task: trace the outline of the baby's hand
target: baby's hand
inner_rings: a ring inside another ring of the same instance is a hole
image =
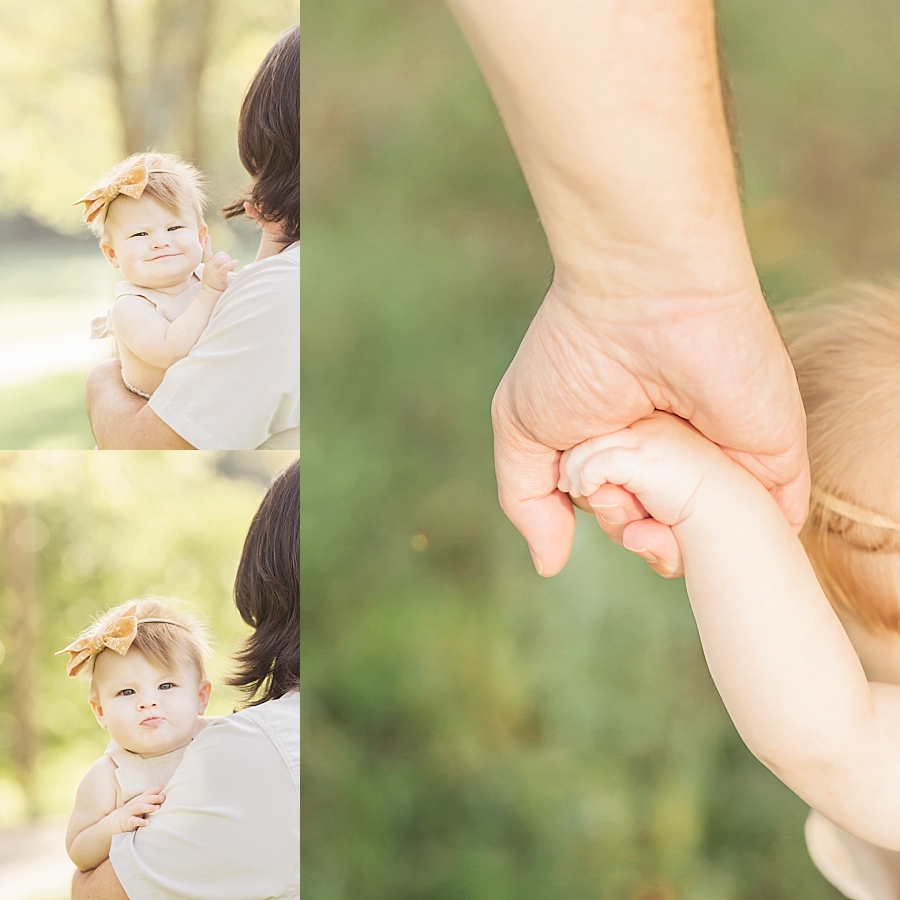
[[[204,242],[204,268],[202,282],[204,288],[221,293],[227,288],[233,278],[233,272],[239,263],[223,251],[213,255],[210,236],[206,235]]]
[[[637,497],[649,515],[657,521],[670,526],[677,525],[691,513],[700,485],[716,473],[735,466],[719,447],[702,436],[688,423],[673,415],[658,411],[623,430],[588,440],[566,451],[561,457],[559,489],[575,498],[592,496],[602,485],[609,483],[620,485]],[[641,523],[632,523],[630,529]]]
[[[122,833],[133,831],[148,824],[147,816],[158,810],[166,799],[163,793],[164,785],[158,788],[147,791],[131,799],[120,808],[116,810],[117,826]]]

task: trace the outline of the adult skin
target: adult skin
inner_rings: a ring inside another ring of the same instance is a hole
[[[256,262],[277,255],[299,239],[299,28],[287,31],[269,53],[256,74],[241,108],[238,142],[242,162],[253,179],[248,198],[236,201],[223,211],[226,218],[245,214],[261,225],[261,238]],[[153,409],[149,402],[125,388],[118,360],[108,360],[94,368],[88,377],[85,388],[88,417],[99,449],[195,449],[189,438],[191,428],[199,435],[207,435],[209,422],[188,423],[188,435],[180,433]],[[279,330],[284,354],[299,353],[299,333],[292,343],[290,332],[294,326],[290,321],[273,323],[266,318],[264,341],[258,335],[242,347],[216,345],[210,354],[211,359],[227,359],[228,373],[241,376],[231,380],[246,384],[248,372],[270,371],[274,358],[280,359],[270,332]],[[218,391],[218,396],[210,394],[217,416],[230,409],[229,415],[240,417],[242,411],[236,408],[232,384],[210,367],[194,367],[189,391]],[[284,401],[284,397],[261,393],[267,389],[255,386],[259,401],[250,404],[266,412]],[[253,449],[256,445],[247,446],[236,442],[235,434],[228,434],[226,440],[202,449]],[[245,293],[251,278],[262,285],[258,269],[244,283]],[[289,367],[279,381],[293,385]],[[173,384],[167,373],[160,391]],[[212,323],[198,343],[198,349],[213,328]],[[245,294],[242,302],[252,304]]]
[[[295,460],[273,483],[253,521],[244,548],[235,584],[235,601],[243,619],[255,629],[237,656],[237,672],[228,682],[243,688],[252,705],[262,706],[299,688],[299,463]],[[88,872],[76,871],[72,885],[72,900],[130,900],[108,858],[97,868]],[[197,858],[197,866],[202,866],[205,861]],[[253,777],[252,767],[248,765],[249,777]],[[214,815],[221,815],[220,807]]]
[[[565,566],[574,533],[573,503],[557,489],[559,453],[585,439],[625,427],[659,409],[677,414],[719,445],[766,486],[796,530],[806,516],[809,482],[803,410],[791,363],[762,296],[745,237],[719,78],[712,0],[448,0],[472,47],[496,103],[545,229],[555,266],[553,282],[494,397],[495,460],[501,506],[528,543],[538,572],[549,577]],[[667,577],[682,573],[679,549],[669,528],[649,518],[636,498],[609,484],[587,499],[603,530]]]

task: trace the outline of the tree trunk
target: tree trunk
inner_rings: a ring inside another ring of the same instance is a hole
[[[202,163],[200,115],[200,87],[209,49],[209,34],[217,0],[154,0],[151,11],[152,21],[148,71],[136,71],[126,63],[135,56],[130,40],[148,39],[142,35],[126,38],[120,22],[116,0],[104,0],[108,47],[108,64],[121,122],[125,155],[153,149],[177,154],[198,164]]]
[[[19,727],[19,735],[13,749],[17,776],[26,797],[28,814],[32,819],[38,815],[36,787],[34,777],[38,746],[35,687],[38,675],[38,636],[39,614],[36,585],[37,575],[36,552],[26,532],[28,526],[29,510],[27,505],[21,502],[9,502],[4,509],[4,569],[7,591],[8,628],[10,637],[9,666],[11,685],[11,712]]]

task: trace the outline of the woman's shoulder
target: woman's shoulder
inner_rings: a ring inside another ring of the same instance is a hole
[[[294,692],[281,698],[214,719],[196,737],[189,747],[186,756],[198,763],[202,758],[208,765],[221,758],[223,764],[236,772],[246,764],[256,771],[260,759],[269,758],[271,763],[277,766],[277,758],[282,760],[293,783],[299,788],[299,692]]]
[[[290,286],[299,279],[300,253],[300,245],[297,241],[279,253],[249,263],[241,268],[226,293],[233,292],[236,287],[243,285],[248,288],[265,285],[270,286],[276,284]]]
[[[231,714],[212,719],[196,739],[211,740],[218,740],[232,735],[236,737],[240,735],[251,736],[255,733],[265,735],[277,745],[299,743],[299,723],[300,707],[299,692],[295,691],[287,694],[283,697],[237,711]]]

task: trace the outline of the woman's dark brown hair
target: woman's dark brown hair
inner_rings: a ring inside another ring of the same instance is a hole
[[[299,122],[300,42],[299,25],[283,33],[269,52],[257,71],[243,101],[239,119],[238,144],[241,161],[253,179],[247,194],[222,209],[223,216],[228,219],[244,214],[244,203],[248,200],[253,203],[263,221],[281,224],[284,231],[283,242],[289,245],[300,238],[300,127]]]
[[[245,542],[235,582],[234,599],[243,620],[255,629],[236,655],[237,671],[227,682],[246,691],[250,707],[275,699],[299,687],[299,591],[299,459],[286,468],[272,484],[252,522]]]

